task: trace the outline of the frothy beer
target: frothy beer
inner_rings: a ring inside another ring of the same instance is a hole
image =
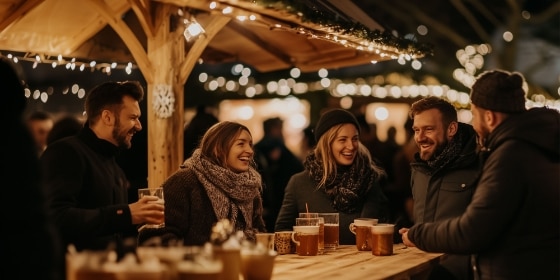
[[[371,226],[376,225],[379,219],[367,218],[358,218],[353,221],[349,226],[349,230],[355,235],[356,241],[356,246],[359,251],[371,251]]]
[[[378,224],[371,227],[371,240],[372,254],[378,256],[388,256],[393,254],[393,240],[394,224]]]
[[[293,226],[294,231],[292,234],[292,239],[296,244],[296,253],[300,256],[315,256],[318,254],[319,244],[319,226]]]

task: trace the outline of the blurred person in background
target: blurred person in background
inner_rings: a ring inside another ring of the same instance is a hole
[[[42,111],[35,111],[28,116],[27,121],[27,125],[36,143],[36,150],[39,156],[43,153],[47,146],[47,137],[50,131],[52,130],[54,123],[53,117],[49,113]]]
[[[298,157],[299,158],[302,163],[310,152],[311,154],[314,148],[315,148],[316,142],[313,131],[315,126],[311,124],[302,130],[303,136],[300,145],[300,153]]]
[[[77,118],[73,116],[64,116],[56,121],[48,134],[47,139],[47,145],[51,144],[57,140],[70,136],[77,134],[81,130],[83,126],[83,122]]]
[[[214,125],[204,134],[199,146],[183,164],[180,169],[170,176],[162,185],[165,195],[165,227],[156,229],[146,228],[139,231],[139,245],[151,244],[158,239],[165,245],[175,244],[194,245],[203,245],[210,240],[213,225],[223,219],[229,220],[233,226],[234,231],[243,231],[247,240],[254,241],[258,232],[267,232],[262,216],[263,209],[261,196],[262,186],[261,176],[255,168],[253,158],[253,142],[251,133],[247,127],[236,122],[223,121]]]
[[[254,157],[260,174],[263,180],[263,205],[264,209],[263,216],[268,232],[274,232],[275,223],[283,200],[285,188],[289,179],[295,174],[303,171],[303,164],[288,148],[284,142],[283,131],[283,122],[279,117],[266,119],[263,123],[264,137],[254,145],[255,156]]]
[[[418,152],[418,148],[414,140],[414,133],[412,129],[413,120],[408,117],[406,121],[403,125],[405,132],[405,142],[394,155],[393,162],[394,181],[387,186],[385,190],[388,197],[393,196],[394,199],[392,205],[396,220],[405,227],[410,227],[413,223],[413,203],[412,194],[410,186],[411,170],[410,164],[414,159],[414,155]]]
[[[106,82],[95,87],[86,95],[85,108],[87,119],[84,126],[77,135],[58,140],[47,147],[41,158],[41,162],[44,179],[56,223],[63,237],[65,246],[72,244],[79,250],[104,250],[111,246],[117,246],[117,253],[124,253],[118,251],[131,227],[144,223],[163,223],[163,205],[150,202],[158,199],[154,197],[146,196],[135,202],[129,204],[127,194],[129,183],[123,171],[117,163],[116,157],[120,150],[131,148],[131,141],[135,133],[143,129],[139,119],[141,114],[139,103],[145,94],[139,83],[134,81],[124,82]]]
[[[461,216],[435,222],[418,223],[409,229],[400,229],[406,246],[415,246],[426,251],[453,254],[471,254],[471,263],[475,279],[560,279],[560,187],[560,115],[557,110],[538,106],[527,111],[523,76],[519,73],[494,70],[485,72],[478,76],[471,89],[471,109],[473,116],[472,122],[482,148],[480,154],[483,166],[472,201]]]
[[[203,105],[199,105],[196,109],[196,114],[186,126],[184,130],[184,158],[185,160],[191,156],[196,147],[198,147],[200,140],[204,134],[212,125],[216,124],[220,120],[211,113],[207,111],[207,106]]]
[[[458,122],[456,109],[452,104],[438,97],[426,97],[413,103],[409,112],[409,116],[413,121],[414,140],[419,150],[415,155],[413,161],[410,165],[412,169],[410,184],[412,192],[414,205],[414,223],[422,223],[439,221],[459,216],[464,212],[470,202],[476,186],[476,180],[479,170],[479,163],[477,155],[477,144],[476,133],[471,125]],[[471,256],[450,254],[433,269],[429,279],[471,279],[469,262]]]
[[[374,163],[368,150],[359,140],[360,131],[358,122],[353,114],[343,109],[333,109],[322,114],[315,128],[315,137],[317,144],[313,152],[309,154],[304,162],[305,170],[292,176],[287,185],[282,206],[275,227],[275,231],[291,230],[299,214],[307,211],[321,213],[335,212],[339,213],[339,244],[346,245],[355,244],[355,237],[348,229],[353,220],[358,217],[377,218],[381,222],[388,222],[388,201],[384,194],[380,185],[380,181],[385,175],[384,170]]]
[[[35,148],[36,144],[23,118],[23,113],[27,105],[22,80],[15,67],[8,58],[0,56],[0,76],[2,80],[2,86],[0,90],[3,100],[0,104],[2,117],[5,121],[4,128],[10,132],[10,137],[6,137],[3,142],[6,146],[0,150],[2,161],[0,174],[5,181],[12,177],[11,183],[2,189],[5,197],[2,203],[2,220],[5,225],[1,235],[0,253],[2,257],[1,272],[1,279],[19,279],[23,280],[34,279],[57,280],[65,279],[64,264],[64,252],[61,248],[59,236],[47,206],[46,197],[42,186],[38,155]]]

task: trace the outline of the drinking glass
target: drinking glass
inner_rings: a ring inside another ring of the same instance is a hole
[[[163,188],[141,188],[143,189],[138,189],[138,197],[139,199],[145,196],[151,196],[156,197],[159,199],[157,200],[149,203],[158,203],[163,205],[164,203],[164,195]],[[160,228],[165,227],[165,223],[160,223],[162,224],[146,224],[142,227],[151,228]]]
[[[324,220],[324,247],[325,251],[329,251],[336,250],[339,244],[339,213],[319,213],[319,217],[322,217]]]
[[[324,252],[324,219],[323,217],[319,217],[319,213],[315,213],[303,212],[304,213],[299,213],[299,218],[318,218],[319,220],[319,243],[318,254],[323,254]]]

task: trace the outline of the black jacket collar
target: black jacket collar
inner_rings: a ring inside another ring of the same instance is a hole
[[[78,137],[83,141],[95,151],[100,154],[108,157],[112,157],[118,155],[120,149],[112,143],[106,140],[98,138],[97,136],[89,126],[86,122],[83,129],[78,133]]]

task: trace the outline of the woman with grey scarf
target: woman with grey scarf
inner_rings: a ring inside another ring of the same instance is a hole
[[[252,135],[247,127],[235,122],[224,121],[216,124],[209,129],[202,138],[199,146],[190,158],[186,160],[179,170],[169,177],[163,184],[165,195],[165,228],[157,229],[142,229],[139,234],[139,245],[153,237],[160,237],[164,245],[179,242],[185,245],[201,245],[209,241],[213,225],[223,219],[228,219],[233,226],[234,231],[243,231],[247,240],[255,241],[255,233],[266,231],[264,222],[262,218],[261,177],[254,167]]]
[[[381,190],[380,181],[385,175],[384,170],[375,164],[367,148],[359,142],[359,125],[353,114],[345,110],[339,109],[334,109],[323,114],[318,122],[314,132],[317,144],[313,151],[307,156],[304,162],[305,170],[292,176],[286,187],[283,203],[275,227],[275,231],[291,230],[300,212],[316,212],[320,213],[335,212],[339,213],[339,244],[346,245],[355,244],[355,237],[348,229],[353,220],[360,217],[377,218],[381,222],[388,222],[388,200]]]

